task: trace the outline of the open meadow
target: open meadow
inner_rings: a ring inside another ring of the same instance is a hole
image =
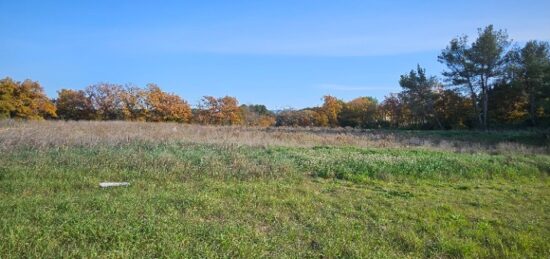
[[[311,128],[268,128],[205,126],[171,123],[121,122],[72,122],[50,121],[25,122],[0,120],[0,258],[31,257],[116,257],[121,258],[144,257],[250,257],[299,258],[303,257],[448,258],[544,258],[550,254],[550,136],[547,131],[418,131]],[[130,186],[102,190],[97,184],[104,181],[129,181]]]
[[[514,1],[378,1],[374,0],[314,1],[70,1],[2,0],[0,22],[0,163],[0,258],[507,258],[550,258],[550,25],[550,0]]]

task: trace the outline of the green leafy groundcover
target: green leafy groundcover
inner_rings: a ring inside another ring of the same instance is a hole
[[[333,256],[352,257],[526,257],[539,258],[547,256],[550,246],[550,183],[548,176],[550,169],[550,155],[511,155],[471,154],[411,149],[375,149],[324,147],[311,148],[255,147],[186,144],[158,145],[133,144],[123,147],[71,148],[54,148],[38,151],[21,149],[4,152],[0,161],[0,252],[3,257],[177,257],[257,257],[261,256],[282,257]],[[99,181],[130,181],[130,187],[103,189],[98,188]]]

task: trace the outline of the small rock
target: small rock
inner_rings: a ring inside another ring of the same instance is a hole
[[[102,182],[98,184],[101,188],[116,187],[123,186],[127,186],[131,185],[127,182]]]

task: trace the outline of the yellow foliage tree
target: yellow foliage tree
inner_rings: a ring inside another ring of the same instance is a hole
[[[195,121],[199,123],[205,124],[222,125],[241,125],[244,121],[242,112],[238,105],[238,102],[236,98],[227,96],[221,98],[217,98],[210,96],[204,96],[201,101],[199,105],[199,109],[195,116]]]
[[[220,109],[222,116],[222,124],[225,125],[241,125],[243,122],[243,117],[240,108],[239,108],[237,99],[234,97],[226,96],[218,100],[218,102],[220,105]]]
[[[342,109],[343,108],[342,101],[332,96],[328,95],[323,97],[324,101],[323,105],[321,108],[323,112],[326,116],[328,120],[328,126],[332,127],[336,127],[339,125],[338,122],[338,116]]]
[[[7,118],[16,118],[38,120],[46,118],[54,118],[57,116],[56,111],[56,106],[48,99],[39,83],[34,81],[28,80],[21,82],[16,82],[10,78],[7,78],[0,80],[0,117]]]
[[[162,121],[185,122],[189,122],[191,117],[191,109],[187,102],[176,95],[164,92],[155,84],[149,84],[147,87],[145,103],[147,110],[147,120],[157,122]]]
[[[341,126],[364,127],[372,126],[377,120],[378,111],[377,110],[378,107],[377,102],[374,98],[368,97],[359,97],[345,104],[340,114],[339,119]]]
[[[133,86],[126,86],[120,93],[120,98],[122,106],[122,113],[125,120],[138,121],[143,121],[147,119],[147,113],[146,104],[147,92],[141,88]]]
[[[11,118],[16,106],[14,96],[18,87],[18,84],[10,78],[6,78],[1,80],[0,81],[0,119]]]

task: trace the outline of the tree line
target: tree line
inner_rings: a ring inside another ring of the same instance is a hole
[[[189,104],[176,94],[166,92],[153,83],[145,87],[101,83],[89,86],[83,90],[61,89],[56,98],[50,101],[37,81],[27,80],[20,82],[7,78],[0,80],[0,118],[83,120],[121,120],[158,122],[163,121],[219,125],[326,127],[437,129],[524,127],[550,127],[550,48],[548,42],[532,40],[521,46],[513,45],[505,30],[496,30],[490,25],[479,30],[476,38],[470,43],[467,36],[455,37],[441,52],[437,59],[447,67],[440,77],[430,75],[419,65],[408,73],[402,75],[399,80],[401,92],[389,94],[381,103],[371,97],[359,97],[347,102],[328,95],[323,97],[323,103],[319,106],[296,110],[290,109],[274,112],[269,110],[263,105],[239,105],[237,98],[228,96],[222,97],[204,96],[194,109]]]
[[[264,105],[239,105],[237,98],[228,96],[218,98],[210,96],[204,96],[196,108],[192,108],[187,102],[176,94],[165,92],[157,84],[148,84],[145,88],[132,85],[122,85],[107,83],[100,83],[89,86],[83,90],[61,89],[56,99],[50,100],[38,82],[27,80],[19,82],[10,78],[0,79],[0,118],[29,119],[93,120],[115,120],[192,123],[219,125],[233,125],[270,126],[275,124],[275,114],[267,109]]]

